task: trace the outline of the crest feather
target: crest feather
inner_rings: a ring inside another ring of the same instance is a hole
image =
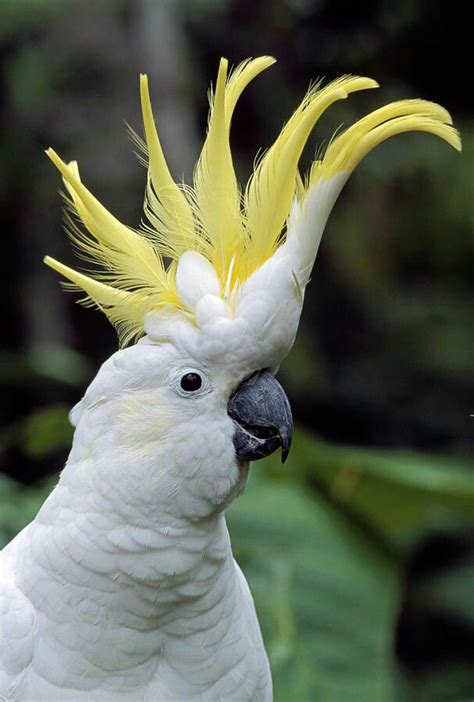
[[[165,289],[167,285],[166,273],[161,258],[147,239],[120,222],[99,202],[81,182],[77,162],[66,165],[52,149],[48,149],[47,154],[61,173],[70,198],[70,207],[78,216],[92,236],[92,240],[84,236],[76,237],[72,231],[72,237],[79,249],[85,252],[92,260],[105,268],[105,275],[131,288],[143,288],[144,285],[152,289],[158,288]]]
[[[74,290],[81,290],[86,292],[86,298],[80,301],[87,306],[95,305],[104,313],[112,324],[116,327],[121,346],[124,346],[133,341],[143,334],[143,324],[144,316],[151,310],[156,308],[156,304],[150,304],[151,300],[142,292],[126,292],[105,284],[81,273],[63,264],[51,257],[46,255],[43,262],[71,282],[63,284]]]
[[[310,134],[319,118],[328,107],[336,101],[347,97],[351,92],[378,87],[377,83],[371,79],[349,76],[337,79],[320,90],[319,84],[311,88],[273,145],[261,160],[250,180],[246,193],[246,203],[247,225],[251,235],[248,256],[250,268],[248,274],[260,266],[277,248],[282,228],[288,216],[292,200],[298,187],[297,170],[299,159]]]
[[[457,150],[461,151],[461,141],[458,132],[452,126],[451,116],[444,108],[434,103],[418,99],[396,101],[374,111],[334,138],[328,147],[322,160],[315,161],[310,171],[309,186],[313,185],[319,177],[330,178],[341,172],[352,172],[364,157],[379,144],[392,136],[409,131],[424,131],[438,136]]]
[[[196,238],[193,212],[192,207],[187,198],[184,189],[174,182],[166,162],[156,128],[151,105],[148,86],[148,79],[146,75],[140,74],[140,95],[148,161],[147,185],[145,194],[144,211],[151,225],[146,230],[156,247],[164,257],[178,258],[185,251],[193,248]]]
[[[194,181],[194,188],[200,224],[204,237],[209,240],[209,245],[204,252],[214,265],[219,276],[224,284],[232,260],[241,251],[246,235],[246,230],[241,205],[241,195],[235,174],[229,140],[232,116],[238,99],[248,83],[262,71],[274,63],[274,59],[270,57],[263,57],[244,62],[237,67],[227,80],[228,61],[221,58],[216,84],[215,94],[211,96],[211,104],[207,136],[195,170]]]
[[[136,134],[133,138],[146,155],[147,175],[144,208],[148,222],[139,232],[121,223],[103,207],[82,182],[76,162],[65,164],[51,148],[46,153],[61,173],[66,187],[67,219],[68,231],[79,254],[96,267],[89,275],[80,273],[49,257],[44,262],[70,281],[69,285],[86,293],[85,304],[98,306],[117,328],[121,344],[127,344],[144,333],[144,317],[156,309],[167,315],[180,310],[196,321],[192,307],[196,301],[188,271],[194,271],[197,287],[204,283],[220,293],[222,305],[231,309],[227,302],[252,274],[269,259],[283,242],[283,229],[291,211],[288,227],[287,244],[299,251],[300,269],[291,271],[297,296],[301,303],[327,217],[351,171],[374,147],[395,134],[414,130],[430,132],[460,151],[461,141],[448,113],[441,106],[421,100],[402,100],[378,109],[334,137],[323,155],[314,161],[305,180],[299,174],[298,163],[311,131],[323,112],[335,102],[356,91],[377,87],[377,83],[369,78],[344,76],[322,87],[318,83],[310,89],[271,147],[256,166],[243,195],[236,180],[229,140],[232,116],[241,93],[251,80],[275,61],[266,56],[242,62],[227,76],[227,59],[221,59],[214,93],[210,93],[210,109],[207,134],[195,171],[193,189],[174,181],[168,168],[155,126],[146,76],[140,75],[140,91],[146,144]],[[203,255],[209,264],[193,255],[181,271],[179,295],[176,282],[177,261],[188,251]],[[163,257],[171,260],[166,268]]]

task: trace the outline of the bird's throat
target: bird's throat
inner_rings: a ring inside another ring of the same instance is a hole
[[[57,488],[47,501],[30,529],[24,532],[25,546],[18,584],[41,614],[39,635],[44,651],[55,652],[57,663],[52,670],[52,685],[81,686],[81,675],[74,672],[77,653],[74,642],[63,641],[62,632],[67,622],[75,632],[75,641],[81,640],[81,657],[95,663],[89,674],[100,678],[101,672],[129,667],[132,658],[137,672],[136,686],[152,674],[157,658],[173,645],[178,664],[182,648],[184,659],[192,646],[188,639],[211,624],[216,630],[215,641],[221,641],[231,623],[228,613],[235,607],[236,573],[224,516],[219,514],[193,524],[174,522],[148,528],[124,521],[121,516],[103,512],[65,509],[61,488]],[[135,673],[131,671],[128,679],[132,680]]]

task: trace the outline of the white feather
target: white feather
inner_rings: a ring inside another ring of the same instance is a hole
[[[310,189],[302,201],[294,200],[287,225],[287,239],[286,244],[289,250],[296,251],[299,260],[298,267],[295,271],[300,286],[304,289],[308,282],[315,260],[323,233],[329,216],[338,197],[350,174],[342,172],[329,179],[319,179]]]
[[[271,677],[250,592],[233,558],[222,508],[243,490],[247,473],[236,463],[232,442],[233,426],[221,404],[235,382],[234,374],[240,362],[229,357],[211,370],[213,392],[189,401],[173,392],[170,376],[178,368],[202,363],[202,345],[192,324],[188,326],[188,334],[182,333],[178,344],[143,343],[115,354],[106,362],[82,399],[71,454],[58,484],[33,521],[0,555],[0,642],[0,699],[16,702],[155,702],[159,700],[256,700],[271,701]],[[201,353],[191,360],[189,354],[196,346]]]
[[[218,277],[214,267],[205,257],[196,252],[188,251],[180,257],[176,273],[176,283],[179,296],[184,305],[193,310],[200,299],[206,295],[210,295],[219,296],[220,290],[220,285]]]

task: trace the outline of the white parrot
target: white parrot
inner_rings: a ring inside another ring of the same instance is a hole
[[[76,162],[66,164],[50,149],[47,153],[62,174],[67,190],[69,232],[78,251],[97,266],[86,276],[48,257],[45,262],[86,293],[86,301],[99,307],[117,328],[123,348],[106,361],[70,417],[75,429],[72,449],[58,483],[34,519],[0,554],[0,700],[20,702],[146,702],[206,700],[267,701],[272,699],[271,675],[249,587],[233,556],[224,515],[225,507],[244,490],[250,463],[280,448],[285,459],[291,442],[292,422],[288,400],[274,375],[295,340],[305,290],[328,215],[351,171],[372,148],[392,135],[409,130],[429,131],[460,150],[460,139],[443,107],[420,100],[404,100],[384,106],[337,135],[303,180],[298,173],[298,160],[314,125],[327,106],[355,91],[376,87],[374,80],[348,76],[311,88],[274,143],[258,163],[243,194],[233,171],[229,134],[233,110],[244,87],[274,59],[263,57],[240,64],[228,77],[226,59],[221,60],[211,106],[207,136],[195,172],[193,188],[173,182],[165,161],[152,116],[146,76],[141,76],[141,96],[146,143],[135,137],[144,150],[149,168],[144,210],[148,221],[138,232],[118,222],[82,184]]]

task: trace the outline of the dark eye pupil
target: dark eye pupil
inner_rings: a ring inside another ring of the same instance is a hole
[[[184,375],[181,379],[181,388],[188,392],[199,390],[202,384],[202,380],[200,376],[196,373],[191,372]]]

